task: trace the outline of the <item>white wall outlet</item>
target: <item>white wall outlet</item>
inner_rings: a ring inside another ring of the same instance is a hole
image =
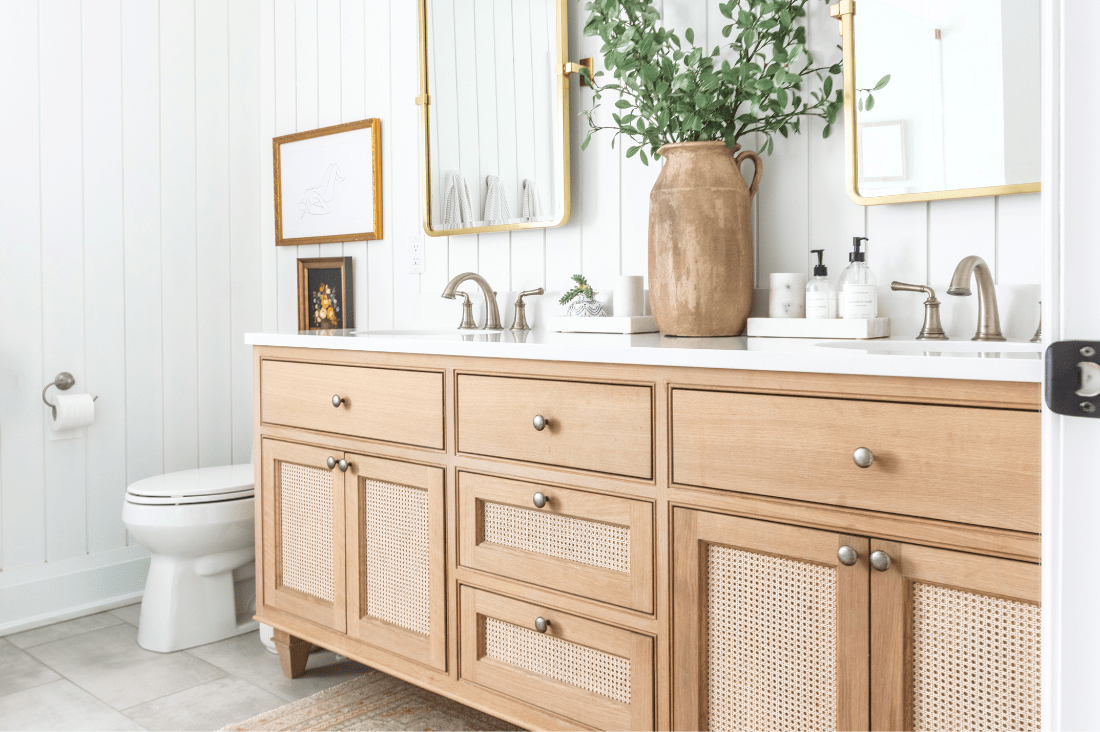
[[[424,237],[420,234],[416,234],[408,237],[409,267],[409,273],[423,273],[425,270],[425,254]]]

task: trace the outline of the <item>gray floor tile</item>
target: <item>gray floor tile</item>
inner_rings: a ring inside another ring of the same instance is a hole
[[[309,659],[305,675],[293,680],[284,677],[277,655],[271,653],[261,644],[257,633],[249,633],[218,642],[190,649],[188,652],[234,675],[290,701],[298,700],[368,672],[369,668],[353,661],[338,658],[335,654],[327,651],[314,652]]]
[[[162,654],[141,649],[137,643],[137,629],[127,624],[113,626],[29,648],[25,651],[116,709],[124,709],[208,682],[227,675],[225,671],[215,667],[184,651]]]
[[[0,695],[7,695],[44,684],[61,678],[59,674],[4,639],[0,639]]]
[[[120,624],[123,620],[107,612],[78,618],[35,629],[6,636],[6,640],[20,648],[26,648],[95,630]]]
[[[63,679],[0,697],[0,730],[142,730],[143,727],[67,680]]]
[[[110,614],[136,627],[138,626],[141,607],[141,602],[136,603],[109,611]]]
[[[236,677],[226,677],[124,710],[125,714],[149,730],[197,730],[202,731],[217,730],[232,723],[242,721],[285,704],[286,700]]]

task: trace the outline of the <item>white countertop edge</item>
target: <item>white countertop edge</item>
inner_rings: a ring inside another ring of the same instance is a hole
[[[913,355],[891,355],[812,349],[793,351],[768,351],[610,346],[439,340],[425,338],[405,338],[358,336],[325,336],[278,333],[245,333],[245,343],[254,346],[323,349],[391,353],[613,364],[858,375],[1041,383],[1043,376],[1043,360],[956,358],[941,358]]]

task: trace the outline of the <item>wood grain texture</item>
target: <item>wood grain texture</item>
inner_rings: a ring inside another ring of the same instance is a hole
[[[492,456],[650,479],[653,474],[653,391],[651,387],[527,379],[489,377],[461,374],[457,379],[458,419],[458,450],[462,453]],[[549,423],[541,432],[531,425],[535,415],[542,415]]]
[[[274,629],[273,639],[284,675],[291,680],[304,675],[309,656],[313,648],[313,644],[296,637],[281,629]]]
[[[747,492],[1038,533],[1040,523],[1039,414],[1027,412],[918,405],[892,405],[850,400],[796,398],[676,389],[672,396],[673,483]],[[863,470],[853,463],[852,452],[862,446],[873,450],[874,463]]]
[[[264,422],[439,449],[443,447],[443,376],[439,372],[352,368],[337,366],[265,360],[261,367],[261,417]],[[337,394],[345,400],[339,407],[333,407],[331,398]]]

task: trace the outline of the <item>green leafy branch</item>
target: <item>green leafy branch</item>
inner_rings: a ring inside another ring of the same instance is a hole
[[[867,88],[857,88],[857,93],[862,94],[866,93],[866,97],[860,97],[857,104],[858,111],[871,111],[875,105],[874,91],[878,91],[886,87],[892,75],[888,74],[882,77],[873,87]]]
[[[571,278],[575,285],[563,295],[558,304],[565,305],[579,295],[583,295],[586,299],[592,299],[596,294],[583,275],[575,274]]]
[[[589,14],[584,34],[601,38],[605,68],[614,75],[611,83],[601,83],[602,71],[590,76],[587,70],[581,70],[594,89],[591,109],[584,113],[591,129],[581,148],[586,149],[595,131],[613,130],[612,147],[621,135],[637,143],[628,147],[627,158],[636,155],[648,166],[646,147],[655,159],[660,146],[674,142],[722,140],[731,148],[744,136],[758,132],[766,136],[760,152],[773,152],[775,133],[785,137],[801,131],[801,117],[818,117],[826,121],[822,136],[828,137],[842,106],[842,91],[834,88],[834,78],[841,74],[841,62],[817,66],[807,46],[804,19],[808,0],[729,0],[719,3],[720,14],[731,21],[721,28],[722,36],[732,40],[709,51],[698,45],[692,28],[683,32],[686,45],[674,31],[663,27],[653,0],[590,0],[585,7]],[[601,124],[594,116],[606,93],[615,93],[613,124]],[[820,89],[806,90],[808,80],[820,81]]]

